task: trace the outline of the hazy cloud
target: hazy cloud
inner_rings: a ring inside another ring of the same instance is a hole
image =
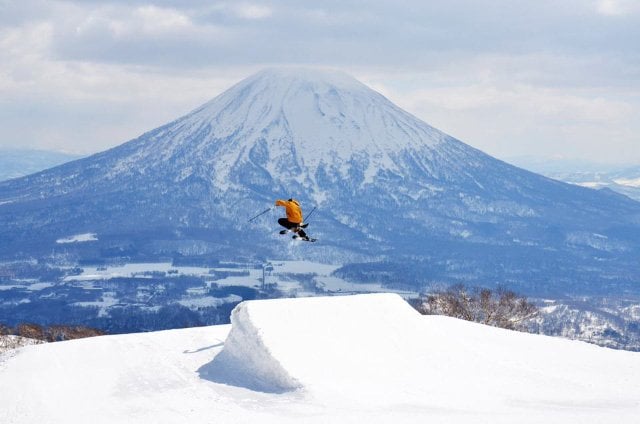
[[[613,16],[620,16],[628,14],[640,12],[640,5],[637,0],[598,0],[596,3],[596,10],[600,13],[604,15]]]
[[[235,12],[237,13],[239,17],[247,19],[262,19],[267,18],[271,16],[273,12],[270,7],[257,4],[248,4],[239,4],[234,7]]]

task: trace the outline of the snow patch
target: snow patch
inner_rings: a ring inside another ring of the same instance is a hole
[[[57,239],[56,243],[60,244],[77,243],[93,241],[97,241],[98,239],[96,233],[84,233],[70,236],[65,238]]]
[[[596,233],[591,233],[583,231],[578,231],[567,234],[566,239],[567,243],[577,245],[585,245],[598,250],[610,252],[617,251],[626,251],[627,247],[621,242],[611,239],[604,235]]]
[[[465,239],[470,237],[474,234],[472,232],[466,229],[460,229],[452,228],[449,233],[453,236],[455,236],[460,237]]]
[[[588,188],[597,189],[601,188],[606,186],[606,183],[602,182],[569,182],[569,184],[579,185],[580,186]]]
[[[226,303],[230,303],[239,302],[242,300],[242,297],[235,295],[230,295],[223,298],[219,298],[211,296],[206,296],[183,299],[176,302],[181,305],[189,308],[195,310],[199,308],[218,307]]]
[[[631,187],[640,188],[640,178],[630,179],[625,178],[621,178],[619,179],[614,179],[614,183],[624,186]]]

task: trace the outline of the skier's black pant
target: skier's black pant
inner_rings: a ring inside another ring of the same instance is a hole
[[[294,223],[289,221],[285,218],[280,218],[278,221],[279,224],[284,227],[290,230],[297,228],[300,230],[296,231],[299,236],[303,238],[307,236],[303,229],[298,227],[301,225],[298,223]]]

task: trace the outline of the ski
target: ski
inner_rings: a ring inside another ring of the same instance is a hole
[[[308,237],[304,238],[300,237],[297,235],[293,235],[292,238],[296,240],[298,239],[303,241],[312,242],[316,242],[317,240],[318,239]]]
[[[308,238],[303,238],[299,236],[296,234],[295,234],[291,237],[294,239],[299,239],[305,241],[312,242],[316,242],[317,240],[316,238],[306,237]],[[287,229],[279,231],[279,234],[284,235],[290,232],[292,230],[285,230]]]

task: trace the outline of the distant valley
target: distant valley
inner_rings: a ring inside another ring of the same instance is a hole
[[[527,157],[515,157],[505,159],[509,162],[526,169],[560,181],[595,189],[607,188],[627,196],[640,202],[640,165],[633,166],[597,164],[573,160],[558,160]]]
[[[31,174],[74,160],[81,158],[83,156],[63,153],[55,151],[44,150],[12,149],[0,148],[0,181],[21,177]]]

